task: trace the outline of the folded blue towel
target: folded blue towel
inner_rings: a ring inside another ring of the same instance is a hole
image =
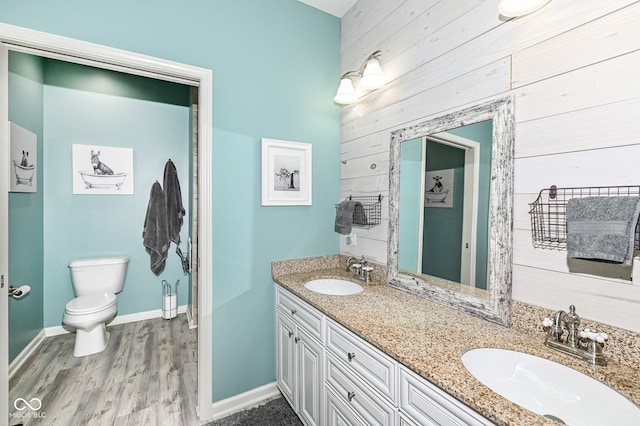
[[[567,202],[567,247],[568,257],[607,261],[620,263],[626,266],[631,265],[634,247],[636,226],[640,215],[640,197],[588,197],[571,199]]]

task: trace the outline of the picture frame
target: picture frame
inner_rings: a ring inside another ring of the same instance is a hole
[[[262,154],[261,158],[262,164],[262,206],[299,206],[312,204],[312,144],[306,143],[262,138]]]
[[[22,127],[10,121],[10,161],[8,167],[10,171],[10,192],[36,193],[37,191],[38,170],[37,135]]]
[[[445,169],[441,170],[425,171],[425,198],[424,202],[426,207],[453,208],[454,188],[454,169]]]
[[[134,195],[133,169],[133,149],[127,148],[72,144],[72,170],[73,194],[80,195]]]

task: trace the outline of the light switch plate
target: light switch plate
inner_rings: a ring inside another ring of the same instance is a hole
[[[357,244],[356,234],[349,234],[345,235],[345,241],[346,245],[351,245],[356,246]]]

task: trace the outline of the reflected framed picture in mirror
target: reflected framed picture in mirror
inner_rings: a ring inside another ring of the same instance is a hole
[[[454,169],[446,169],[444,170],[429,170],[425,171],[425,184],[426,188],[424,195],[424,203],[425,207],[452,208],[454,199]]]

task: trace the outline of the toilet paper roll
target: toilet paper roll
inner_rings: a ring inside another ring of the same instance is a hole
[[[27,285],[23,285],[14,290],[12,297],[15,299],[19,299],[23,297],[30,292],[31,288],[31,287]]]
[[[163,319],[169,319],[173,318],[177,316],[177,296],[174,292],[163,296]]]

